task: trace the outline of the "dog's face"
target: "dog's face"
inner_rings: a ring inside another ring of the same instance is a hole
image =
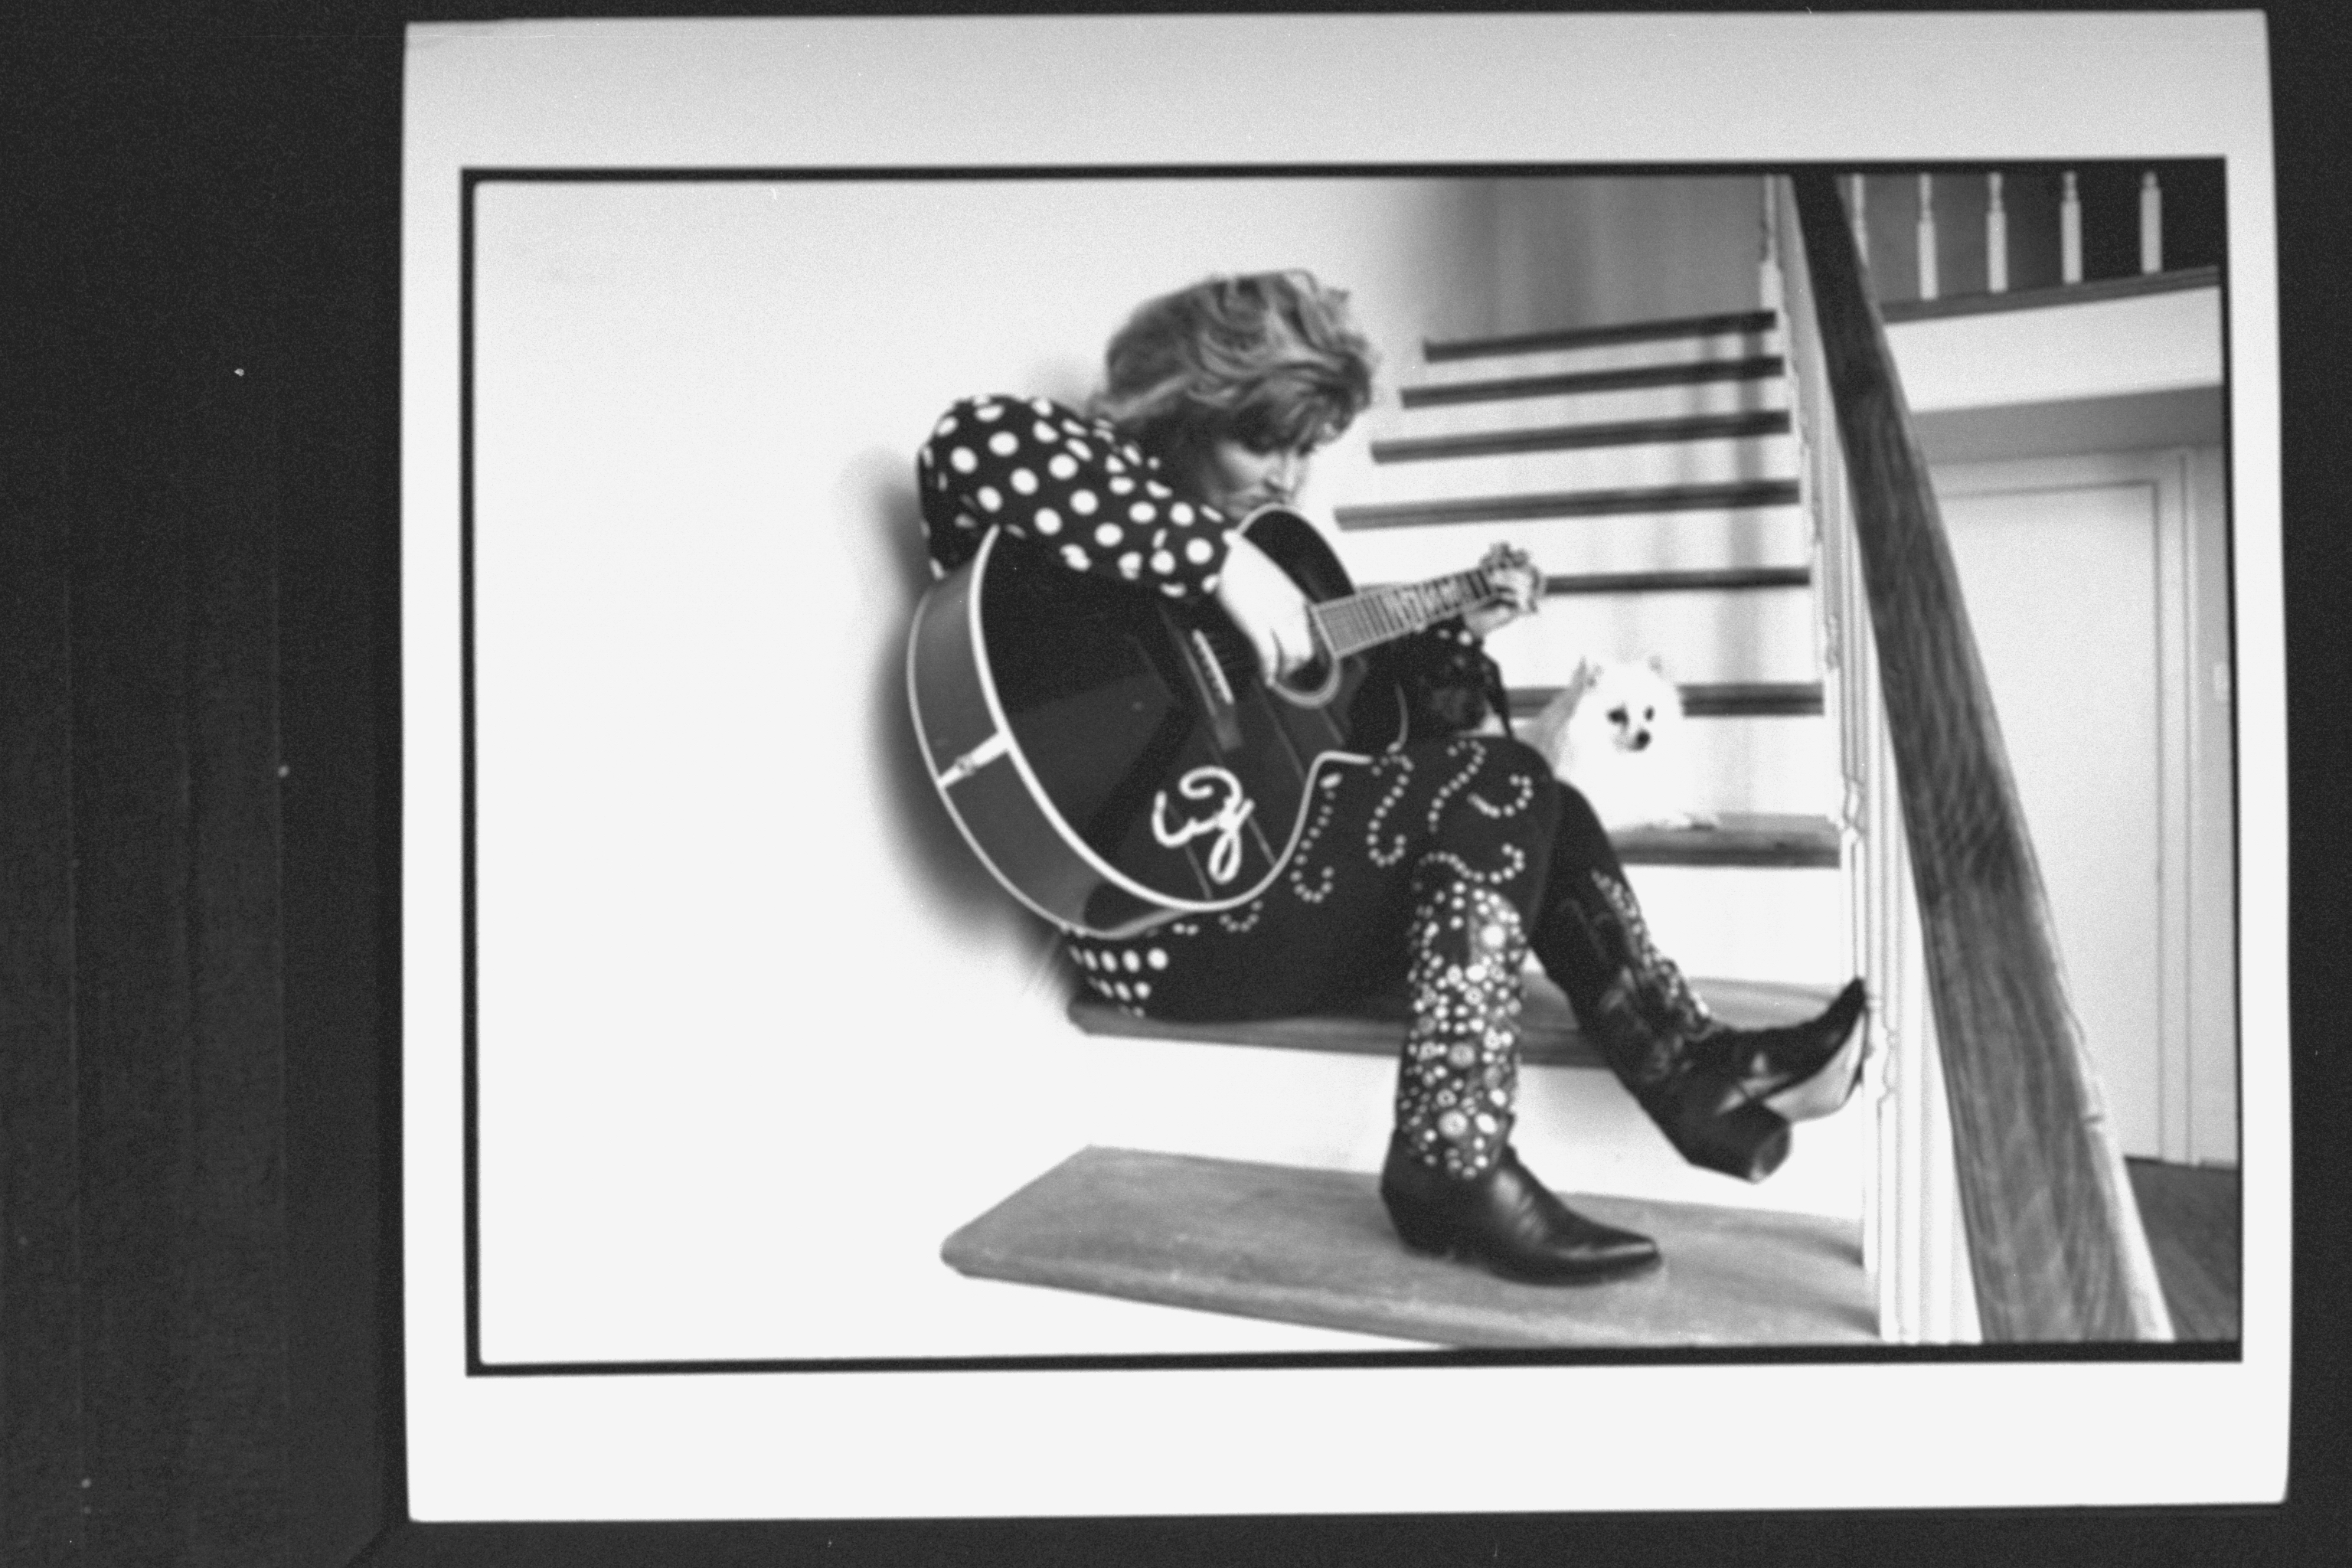
[[[1648,751],[1681,717],[1679,696],[1674,685],[1651,663],[1610,663],[1579,672],[1585,686],[1571,721],[1587,740],[1602,740],[1615,750],[1633,753]]]

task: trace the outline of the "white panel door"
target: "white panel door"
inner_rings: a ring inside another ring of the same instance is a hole
[[[2159,488],[2143,479],[2052,486],[2040,464],[2042,483],[1941,499],[1966,602],[2055,922],[2068,990],[2098,1073],[2111,1124],[2126,1154],[2161,1154],[2162,1089],[2159,534]]]

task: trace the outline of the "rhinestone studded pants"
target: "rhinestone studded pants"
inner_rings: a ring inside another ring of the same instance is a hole
[[[1130,942],[1077,941],[1071,950],[1093,989],[1130,1011],[1178,1021],[1222,1021],[1283,1016],[1335,1008],[1404,985],[1412,1017],[1398,1078],[1396,1118],[1409,1146],[1435,1167],[1469,1177],[1487,1167],[1508,1136],[1516,1093],[1522,964],[1529,948],[1582,1018],[1600,1017],[1612,988],[1630,988],[1633,1004],[1661,1029],[1678,1037],[1705,1032],[1706,1010],[1653,941],[1607,836],[1582,796],[1553,778],[1539,755],[1513,740],[1467,737],[1415,743],[1368,764],[1327,774],[1299,847],[1280,880],[1251,904],[1219,914],[1180,920]]]
[[[1324,1010],[1406,984],[1412,1020],[1399,1076],[1398,1122],[1430,1163],[1471,1175],[1491,1162],[1507,1136],[1517,1078],[1518,1011],[1527,927],[1545,891],[1563,811],[1591,817],[1581,800],[1556,781],[1539,755],[1514,740],[1478,736],[1416,742],[1370,763],[1326,773],[1297,850],[1279,880],[1252,903],[1221,913],[1183,919],[1128,942],[1077,941],[1072,948],[1086,981],[1101,995],[1141,1014],[1175,1020],[1216,1021],[1279,1016]],[[1608,850],[1595,823],[1590,837]]]
[[[1369,994],[1393,991],[1412,966],[1415,910],[1425,889],[1446,877],[1495,892],[1526,918],[1538,905],[1565,791],[1533,751],[1508,739],[1480,736],[1418,742],[1370,763],[1325,771],[1299,844],[1281,877],[1258,898],[1229,911],[1182,918],[1127,942],[1076,939],[1071,948],[1087,983],[1106,998],[1144,1015],[1183,1021],[1228,1021],[1297,1015],[1341,1006]]]

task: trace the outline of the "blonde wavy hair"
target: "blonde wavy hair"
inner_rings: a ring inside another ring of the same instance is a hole
[[[1336,438],[1370,401],[1377,354],[1348,313],[1346,291],[1321,284],[1308,271],[1294,269],[1210,279],[1141,304],[1107,346],[1105,386],[1093,399],[1093,410],[1168,460],[1182,465],[1219,439],[1233,439],[1254,451],[1307,450]]]

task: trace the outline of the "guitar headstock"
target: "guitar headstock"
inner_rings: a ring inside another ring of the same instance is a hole
[[[1507,611],[1512,616],[1533,614],[1539,606],[1544,590],[1544,574],[1525,552],[1507,544],[1498,543],[1491,547],[1480,561],[1480,570],[1490,584],[1491,595],[1487,602],[1490,607]]]

